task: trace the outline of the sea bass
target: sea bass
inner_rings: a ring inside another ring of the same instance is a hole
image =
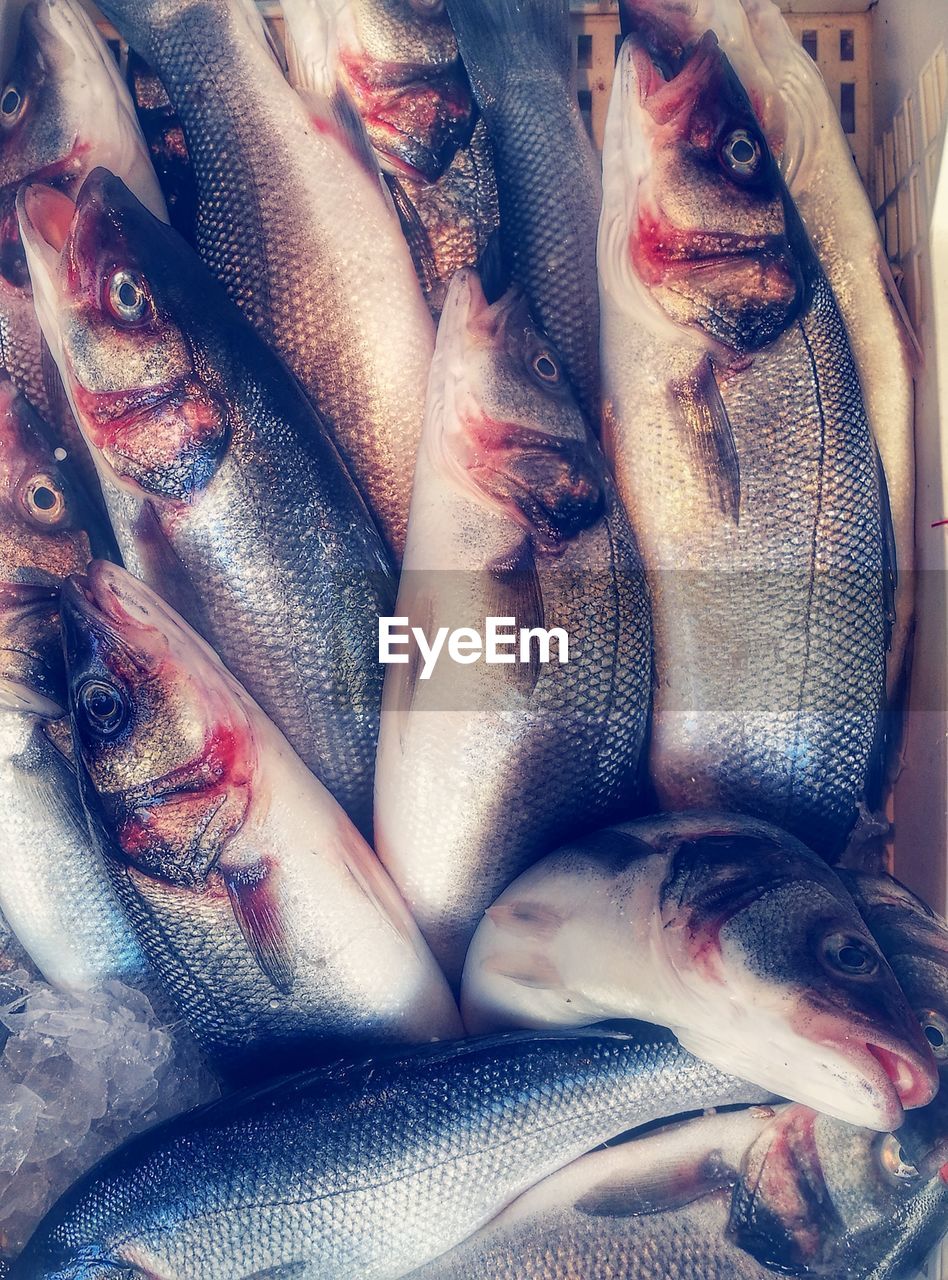
[[[592,427],[598,428],[600,392],[599,357],[599,303],[596,272],[596,232],[602,195],[599,164],[577,104],[572,68],[569,3],[561,0],[448,0],[448,10],[476,97],[487,126],[495,158],[503,259],[512,280],[524,288],[538,323],[562,354],[566,374]]]
[[[290,1275],[296,1280],[395,1280],[459,1243],[531,1185],[630,1125],[696,1107],[746,1100],[754,1090],[690,1058],[668,1034],[641,1027],[638,1034],[598,1033],[498,1037],[434,1048],[283,1080],[268,1088],[233,1097],[161,1127],[129,1144],[66,1195],[43,1222],[10,1274],[17,1280],[47,1280],[67,1276],[161,1276],[163,1280],[247,1280],[264,1275]]]
[[[805,1103],[851,1123],[888,1131],[899,1124],[901,1107],[925,1106],[938,1086],[931,1053],[912,1010],[837,875],[804,845],[765,823],[718,814],[650,818],[599,832],[568,844],[519,876],[488,911],[471,945],[464,972],[462,1010],[468,1030],[579,1026],[614,1018],[640,1018],[670,1026],[688,1051],[782,1096]]]
[[[83,184],[76,207],[47,188],[28,188],[20,199],[21,221],[43,325],[108,495],[129,495],[139,508],[132,528],[117,531],[126,562],[200,630],[313,771],[365,830],[369,827],[382,678],[377,659],[377,616],[390,613],[395,584],[382,540],[336,449],[298,385],[264,345],[178,234],[152,217],[116,178],[98,170]]]
[[[353,141],[354,109],[325,97],[324,63],[296,61],[308,79],[305,100],[290,88],[269,48],[262,18],[251,0],[107,0],[100,7],[159,74],[184,129],[198,190],[196,237],[201,256],[266,342],[283,357],[325,419],[397,555],[403,542],[415,455],[423,418],[425,386],[433,347],[433,329],[407,247],[364,139]]]
[[[460,1033],[454,1000],[400,897],[351,822],[205,644],[143,584],[116,567],[97,560],[85,576],[68,579],[61,606],[72,715],[82,792],[117,892],[169,993],[201,1043],[226,1070],[243,1073],[336,1055],[343,1048],[386,1042],[419,1043]]]
[[[0,97],[0,364],[56,432],[56,442],[77,454],[81,466],[86,454],[52,362],[44,351],[41,331],[34,312],[30,281],[15,212],[16,191],[25,181],[42,181],[73,195],[90,169],[101,163],[120,176],[157,217],[164,217],[164,205],[127,90],[108,49],[79,0],[30,0],[23,10],[16,49]]]
[[[898,572],[894,629],[887,666],[891,693],[904,676],[905,647],[912,626],[914,583],[914,403],[913,370],[918,355],[880,238],[875,213],[853,158],[849,137],[843,132],[836,103],[816,66],[771,0],[634,0],[620,0],[620,15],[626,30],[660,21],[684,44],[698,40],[708,28],[714,30],[748,93],[829,281],[845,325],[860,380],[870,425],[883,462],[888,488]]]
[[[942,1233],[948,1211],[948,1189],[940,1179],[926,1180],[900,1156],[896,1139],[839,1124],[797,1107],[764,1108],[691,1120],[585,1156],[532,1188],[460,1247],[410,1276],[412,1280],[659,1280],[766,1280],[775,1272],[831,1276],[836,1280],[907,1277]],[[740,1242],[757,1247],[771,1259],[771,1266],[763,1266]],[[791,1146],[781,1163],[779,1141],[784,1136]],[[752,1217],[760,1232],[755,1238],[749,1228]],[[755,1177],[763,1170],[765,1183],[755,1187]]]
[[[290,82],[305,81],[296,64],[296,39],[304,44],[315,36],[326,40],[340,78],[358,111],[390,187],[430,309],[439,314],[453,272],[477,263],[498,226],[497,192],[487,128],[477,111],[452,28],[441,2],[426,0],[283,0]]]
[[[652,591],[657,675],[651,771],[663,807],[721,807],[771,820],[828,857],[841,851],[861,802],[876,803],[893,598],[891,542],[882,475],[840,313],[747,98],[712,33],[678,57],[671,44],[627,38],[619,61],[604,150],[605,193],[599,247],[608,450],[641,547]]]
[[[140,988],[148,975],[148,964],[111,888],[107,874],[91,844],[70,759],[64,668],[59,633],[58,596],[65,576],[84,569],[94,551],[103,552],[111,543],[88,499],[66,465],[56,459],[54,442],[41,420],[7,378],[0,381],[0,838],[3,850],[0,910],[47,980],[58,987],[88,990],[115,979]]]
[[[433,637],[440,629],[472,628],[482,636],[494,617],[511,631],[563,631],[569,644],[568,660],[534,636],[527,655],[508,650],[497,664],[458,665],[445,655],[433,669],[421,663],[416,647],[386,675],[376,788],[376,846],[451,980],[458,980],[468,943],[485,909],[512,878],[571,831],[586,828],[604,816],[634,811],[652,686],[648,598],[634,539],[599,450],[568,387],[560,354],[533,325],[523,293],[514,289],[489,306],[475,272],[465,271],[453,279],[440,325],[396,614]]]

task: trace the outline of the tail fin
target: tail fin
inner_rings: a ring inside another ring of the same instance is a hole
[[[551,69],[568,83],[572,82],[572,66],[569,0],[448,0],[448,12],[456,33],[462,57],[481,109],[486,111],[497,98],[507,76],[522,75],[525,70]]]

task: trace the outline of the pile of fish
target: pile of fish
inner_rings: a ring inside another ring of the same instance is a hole
[[[881,852],[912,625],[912,352],[869,207],[828,93],[771,0],[620,0],[623,33],[600,163],[576,103],[567,0],[282,0],[282,21],[267,26],[253,0],[102,0],[98,26],[79,0],[4,1],[5,70],[0,104],[0,1274],[19,1280],[762,1280],[770,1274],[876,1280],[911,1276],[948,1227],[948,927],[887,873]]]

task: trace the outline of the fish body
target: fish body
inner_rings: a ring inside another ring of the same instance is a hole
[[[561,353],[568,377],[593,428],[599,424],[599,303],[596,279],[596,237],[601,197],[600,167],[576,101],[570,46],[569,6],[566,0],[493,0],[487,5],[468,0],[449,0],[448,9],[477,101],[486,122],[495,161],[503,258],[511,279],[525,290],[536,320]]]
[[[571,830],[587,827],[606,814],[631,812],[636,804],[650,696],[651,658],[648,600],[634,540],[599,450],[568,387],[559,353],[532,324],[523,294],[515,289],[490,306],[475,273],[462,272],[454,280],[442,315],[396,615],[422,627],[428,636],[466,626],[484,636],[493,617],[510,629],[559,629],[568,637],[568,661],[551,646],[545,659],[534,641],[527,663],[510,648],[503,663],[460,665],[443,656],[433,671],[423,669],[417,649],[387,671],[377,772],[375,823],[378,853],[400,887],[448,976],[457,981],[468,943],[484,910],[512,878]]]
[[[624,1128],[670,1111],[745,1097],[749,1088],[689,1058],[668,1035],[643,1028],[638,1035],[579,1033],[554,1036],[488,1038],[291,1078],[191,1114],[129,1144],[65,1197],[43,1223],[10,1273],[19,1280],[68,1275],[81,1258],[88,1274],[106,1276],[110,1267],[134,1276],[158,1273],[169,1280],[240,1280],[269,1272],[313,1280],[395,1280],[459,1243],[535,1182]]]
[[[453,1000],[407,909],[362,837],[205,643],[141,583],[113,565],[95,561],[86,577],[69,579],[61,603],[74,732],[84,798],[118,896],[172,998],[209,1054],[228,1072],[245,1077],[381,1042],[416,1043],[459,1034],[459,1020]]]
[[[68,747],[64,670],[59,635],[58,595],[66,575],[84,569],[95,548],[101,553],[109,539],[69,466],[57,461],[53,436],[8,378],[0,381],[0,834],[3,846],[3,872],[0,878],[0,911],[35,964],[52,985],[73,989],[95,988],[115,978],[138,988],[150,977],[147,962],[111,888],[106,872],[91,844]]]
[[[948,1195],[940,1179],[926,1178],[900,1158],[896,1139],[839,1124],[798,1106],[764,1108],[690,1120],[585,1156],[533,1187],[465,1243],[411,1276],[411,1280],[692,1280],[765,1280],[775,1272],[850,1280],[909,1277],[943,1230]]]
[[[618,66],[604,152],[606,183],[600,243],[607,448],[642,551],[652,593],[657,675],[650,769],[664,808],[712,806],[747,812],[783,826],[826,857],[841,851],[862,802],[877,803],[893,598],[891,543],[882,476],[842,318],[745,94],[712,33],[677,56],[628,38]]]
[[[454,271],[476,265],[498,225],[497,193],[487,129],[477,109],[444,6],[416,5],[407,0],[288,0],[283,5],[289,24],[288,64],[291,84],[299,79],[292,32],[311,33],[316,27],[328,27],[332,33],[327,42],[336,56],[335,71],[358,111],[382,169],[386,173],[429,307],[438,315]]]
[[[86,455],[53,364],[44,348],[41,330],[34,312],[31,285],[15,211],[16,193],[24,181],[43,181],[73,195],[90,169],[101,163],[116,172],[158,217],[164,217],[164,205],[128,94],[111,54],[82,5],[75,0],[30,0],[21,14],[17,43],[0,98],[0,288],[0,364],[55,431],[58,442],[84,459]]]
[[[935,1087],[934,1064],[913,1012],[835,871],[799,842],[767,824],[723,814],[690,814],[646,819],[594,833],[566,845],[527,870],[504,891],[482,921],[468,951],[462,988],[462,1013],[470,1032],[516,1027],[552,1028],[634,1017],[670,1026],[688,1050],[781,1096],[804,1102],[847,1122],[889,1131],[899,1123],[899,1094],[908,1106],[923,1106]]]
[[[133,522],[116,532],[128,564],[200,630],[313,770],[363,829],[369,830],[382,675],[377,659],[377,616],[390,613],[394,585],[390,563],[378,531],[339,454],[299,386],[264,345],[178,234],[153,219],[119,181],[99,170],[85,182],[76,209],[44,188],[21,204],[34,277],[43,293],[42,318],[107,494],[134,504]]]
[[[252,0],[109,0],[103,10],[159,75],[183,126],[197,186],[196,242],[202,258],[265,341],[282,356],[324,418],[397,555],[403,543],[414,460],[423,417],[425,386],[433,345],[433,329],[399,225],[381,189],[378,171],[351,137],[351,129],[315,82],[305,98],[290,88],[269,48],[262,20]]]
[[[133,49],[128,49],[126,78],[135,106],[137,116],[168,211],[169,221],[189,243],[194,243],[197,195],[193,171],[183,130],[159,78]]]

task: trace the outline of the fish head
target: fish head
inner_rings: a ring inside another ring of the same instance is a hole
[[[427,440],[444,472],[481,504],[501,514],[530,535],[535,548],[552,552],[600,520],[605,508],[605,470],[570,387],[558,352],[532,321],[525,296],[515,288],[489,305],[476,272],[465,268],[452,279],[440,321],[429,408],[438,421],[430,422]]]
[[[909,1274],[909,1263],[919,1262],[942,1234],[948,1214],[948,1189],[942,1176],[926,1177],[908,1159],[897,1136],[846,1125],[799,1105],[777,1109],[773,1120],[747,1149],[732,1199],[727,1235],[766,1267],[797,1274],[837,1277],[842,1274],[884,1276]]]
[[[121,174],[159,216],[165,210],[131,103],[114,60],[92,21],[77,0],[32,0],[23,8],[15,53],[0,94],[0,281],[20,290],[29,289],[29,276],[18,229],[15,206],[17,190],[23,182],[42,182],[73,195],[91,166],[104,163]]]
[[[86,802],[106,836],[106,853],[140,887],[150,880],[190,890],[201,886],[231,837],[241,828],[249,807],[256,759],[255,739],[242,693],[211,650],[149,588],[118,567],[96,560],[84,575],[70,577],[62,591],[61,614],[75,748]]]
[[[344,81],[359,109],[369,137],[383,166],[414,181],[434,182],[443,175],[459,149],[469,142],[476,116],[472,93],[443,0],[348,0],[348,19],[340,36],[340,61]]]
[[[930,1047],[889,966],[836,874],[803,844],[765,824],[735,823],[723,818],[686,834],[675,849],[660,897],[664,948],[679,978],[707,1009],[717,1008],[709,1031],[681,1033],[682,1044],[700,1056],[721,1055],[722,1041],[733,1043],[735,1018],[743,1033],[740,1059],[732,1059],[736,1073],[847,1122],[889,1131],[900,1123],[904,1109],[925,1106],[935,1094],[939,1077]]]
[[[64,459],[58,457],[51,435],[39,416],[5,375],[0,377],[0,706],[53,718],[62,715],[66,706],[65,679],[59,635],[59,593],[63,580],[86,567],[93,554],[93,540],[100,550],[105,538],[89,498]]]
[[[18,195],[18,214],[42,327],[59,366],[76,418],[99,466],[114,480],[140,494],[186,503],[194,500],[215,474],[229,441],[227,408],[197,339],[196,307],[202,299],[209,307],[209,281],[202,266],[176,233],[147,210],[120,179],[99,168],[86,177],[75,202],[47,186],[26,186]]]
[[[664,24],[642,25],[626,39],[619,58],[604,151],[604,208],[599,249],[603,286],[623,307],[738,357],[765,347],[791,326],[806,306],[818,263],[749,99],[712,31],[686,46]]]

